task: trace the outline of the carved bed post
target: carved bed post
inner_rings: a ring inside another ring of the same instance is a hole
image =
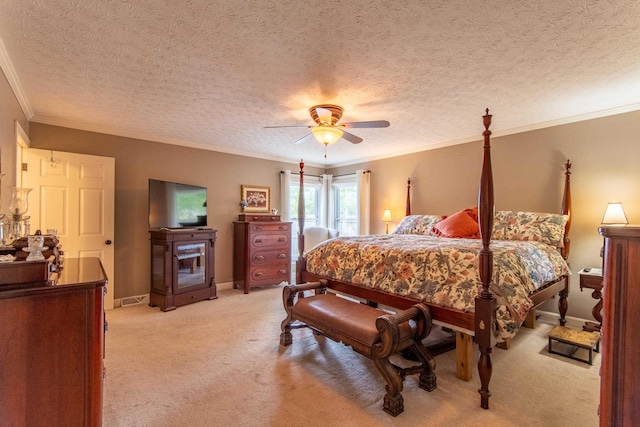
[[[411,209],[410,196],[411,180],[412,179],[408,178],[407,183],[407,190],[406,205],[406,209],[405,216],[407,216],[411,215]]]
[[[565,165],[565,183],[561,211],[562,215],[568,215],[568,220],[566,224],[564,232],[563,245],[561,252],[564,259],[568,260],[570,249],[570,240],[568,236],[571,224],[572,217],[571,192],[570,186],[571,164],[568,159]],[[560,325],[565,326],[566,322],[566,315],[568,308],[568,304],[567,300],[569,291],[569,278],[568,276],[564,279],[565,283],[564,289],[560,291],[559,295],[558,308],[560,316]]]
[[[299,176],[299,185],[298,208],[298,258],[296,264],[296,282],[300,284],[302,281],[301,273],[304,268],[304,261],[303,257],[304,249],[304,234],[303,236],[305,218],[304,217],[305,214],[304,209],[305,205],[304,200],[304,181],[303,177],[304,173],[304,163],[302,158],[299,164],[300,169]]]
[[[495,341],[494,330],[495,320],[496,300],[490,288],[493,274],[493,252],[490,247],[490,241],[492,233],[494,216],[494,200],[491,155],[490,134],[491,117],[488,109],[483,117],[484,131],[483,160],[478,204],[479,208],[479,224],[482,242],[482,248],[479,253],[479,272],[482,286],[475,300],[475,336],[480,352],[478,367],[481,384],[479,391],[481,398],[481,407],[487,410],[490,395],[489,384],[492,373],[491,352]]]

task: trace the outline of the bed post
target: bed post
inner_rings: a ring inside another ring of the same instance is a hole
[[[478,203],[479,209],[479,224],[482,242],[482,247],[479,253],[479,270],[481,282],[481,287],[475,300],[475,338],[480,350],[480,356],[478,362],[478,367],[481,384],[479,391],[481,398],[481,407],[487,410],[490,395],[489,384],[492,373],[491,352],[495,341],[494,330],[495,320],[496,300],[490,288],[493,274],[493,252],[490,247],[490,241],[492,233],[494,216],[494,199],[490,144],[491,131],[489,129],[492,117],[489,113],[489,109],[486,109],[486,113],[483,117],[484,131],[483,160]]]
[[[296,283],[303,283],[302,280],[301,274],[304,267],[304,260],[303,256],[304,250],[304,234],[303,236],[305,218],[304,217],[305,213],[304,208],[304,181],[303,177],[304,173],[304,163],[302,158],[299,164],[300,169],[299,176],[299,185],[298,208],[298,258],[296,264]]]
[[[410,196],[411,180],[412,179],[408,178],[407,183],[407,190],[406,205],[406,209],[405,216],[407,216],[411,215],[411,209]]]
[[[568,159],[565,165],[565,183],[561,211],[562,215],[568,215],[568,220],[565,226],[563,242],[563,248],[561,249],[561,253],[564,259],[568,260],[570,249],[570,240],[568,236],[571,224],[572,215],[571,194],[570,186],[571,164]],[[569,278],[568,276],[564,279],[565,283],[564,289],[560,291],[559,295],[558,308],[560,316],[560,325],[565,326],[566,322],[566,315],[568,308],[568,304],[567,300],[569,291]]]

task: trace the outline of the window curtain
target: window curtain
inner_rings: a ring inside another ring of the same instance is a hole
[[[358,201],[357,216],[358,227],[359,235],[368,235],[370,230],[370,171],[366,170],[356,170],[356,185]]]
[[[289,204],[290,195],[291,179],[291,170],[285,170],[280,174],[281,184],[281,191],[280,212],[282,221],[291,221],[291,214]]]
[[[335,221],[334,202],[332,195],[332,175],[325,174],[321,176],[320,208],[320,224],[322,227],[331,228]]]

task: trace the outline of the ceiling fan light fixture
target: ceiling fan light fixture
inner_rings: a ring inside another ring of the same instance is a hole
[[[317,140],[325,145],[329,145],[334,143],[338,141],[343,135],[343,131],[337,128],[328,126],[319,126],[317,127],[313,127],[311,130],[314,136]]]

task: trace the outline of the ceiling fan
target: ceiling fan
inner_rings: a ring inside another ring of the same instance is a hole
[[[268,126],[265,128],[300,127],[311,128],[311,133],[306,135],[295,142],[297,144],[305,142],[313,137],[326,146],[337,142],[341,137],[354,144],[358,144],[364,140],[355,135],[345,131],[344,128],[380,128],[389,127],[390,123],[384,120],[355,122],[347,123],[338,123],[345,109],[337,105],[325,104],[314,106],[309,109],[310,115],[317,125],[311,126]]]

